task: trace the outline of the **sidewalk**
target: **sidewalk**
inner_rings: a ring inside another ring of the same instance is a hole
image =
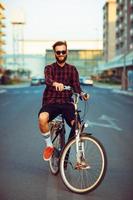
[[[3,89],[16,88],[21,88],[30,86],[30,83],[22,83],[18,84],[6,85],[1,85],[0,83],[0,90]]]
[[[121,85],[112,85],[104,83],[94,83],[94,86],[98,87],[112,90],[112,92],[126,95],[131,96],[133,96],[133,91],[127,90],[126,91],[121,89]]]
[[[0,94],[7,92],[6,91],[6,89],[19,88],[23,88],[31,86],[30,85],[30,83],[21,83],[21,84],[7,85],[1,85],[0,83]]]

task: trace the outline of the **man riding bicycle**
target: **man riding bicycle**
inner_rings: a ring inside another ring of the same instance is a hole
[[[49,128],[49,122],[51,121],[60,114],[63,114],[63,116],[70,127],[74,126],[74,117],[75,117],[74,113],[75,111],[72,98],[72,91],[70,90],[66,90],[65,91],[64,86],[69,86],[73,88],[74,92],[80,94],[84,100],[88,100],[89,96],[84,95],[84,93],[81,89],[79,81],[79,75],[77,70],[76,67],[70,64],[66,63],[67,55],[68,54],[67,47],[67,43],[63,41],[58,41],[53,45],[53,49],[55,56],[56,62],[46,66],[44,70],[46,87],[43,94],[42,107],[39,112],[39,127],[42,135],[44,136],[46,144],[46,148],[44,148],[43,153],[43,159],[46,160],[50,160],[51,157],[53,153],[54,149],[51,139]],[[72,127],[70,134],[72,135],[74,131]]]

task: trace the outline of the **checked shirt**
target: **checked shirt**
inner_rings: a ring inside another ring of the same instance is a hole
[[[44,70],[45,79],[46,87],[43,94],[43,100],[42,104],[49,104],[58,103],[60,104],[65,103],[72,102],[72,91],[67,90],[61,91],[56,91],[55,87],[51,85],[54,83],[52,82],[57,82],[62,83],[66,86],[71,86],[75,92],[80,94],[82,91],[80,87],[79,79],[79,75],[77,70],[76,67],[67,63],[62,67],[61,67],[56,63],[52,63],[54,64],[48,65],[46,66]]]

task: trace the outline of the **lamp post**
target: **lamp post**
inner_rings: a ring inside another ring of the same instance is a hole
[[[18,65],[17,60],[17,55],[20,54],[21,54],[21,56],[22,60],[21,65],[24,66],[24,38],[23,27],[25,23],[20,21],[21,22],[17,21],[13,21],[12,23],[13,29],[13,57],[14,65],[16,66]],[[21,43],[21,47],[20,45]]]
[[[128,2],[129,1],[125,0],[125,10],[124,25],[124,48],[123,63],[122,78],[122,88],[123,90],[127,90],[128,85],[127,76],[126,59],[126,57],[128,52],[127,41],[127,37],[128,23],[128,10],[127,5],[128,7]]]

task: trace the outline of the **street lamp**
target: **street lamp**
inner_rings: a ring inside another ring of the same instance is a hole
[[[127,76],[126,61],[126,57],[128,52],[127,45],[127,34],[128,26],[127,28],[128,24],[128,10],[127,5],[128,7],[128,2],[129,1],[125,0],[125,11],[124,26],[124,51],[123,60],[123,64],[122,79],[122,88],[123,90],[127,90]]]
[[[17,64],[17,57],[15,57],[19,54],[21,54],[22,62],[22,66],[24,66],[24,36],[23,29],[25,22],[18,21],[14,21],[12,22],[13,30],[13,57],[15,67]],[[21,43],[21,47],[20,45]]]

